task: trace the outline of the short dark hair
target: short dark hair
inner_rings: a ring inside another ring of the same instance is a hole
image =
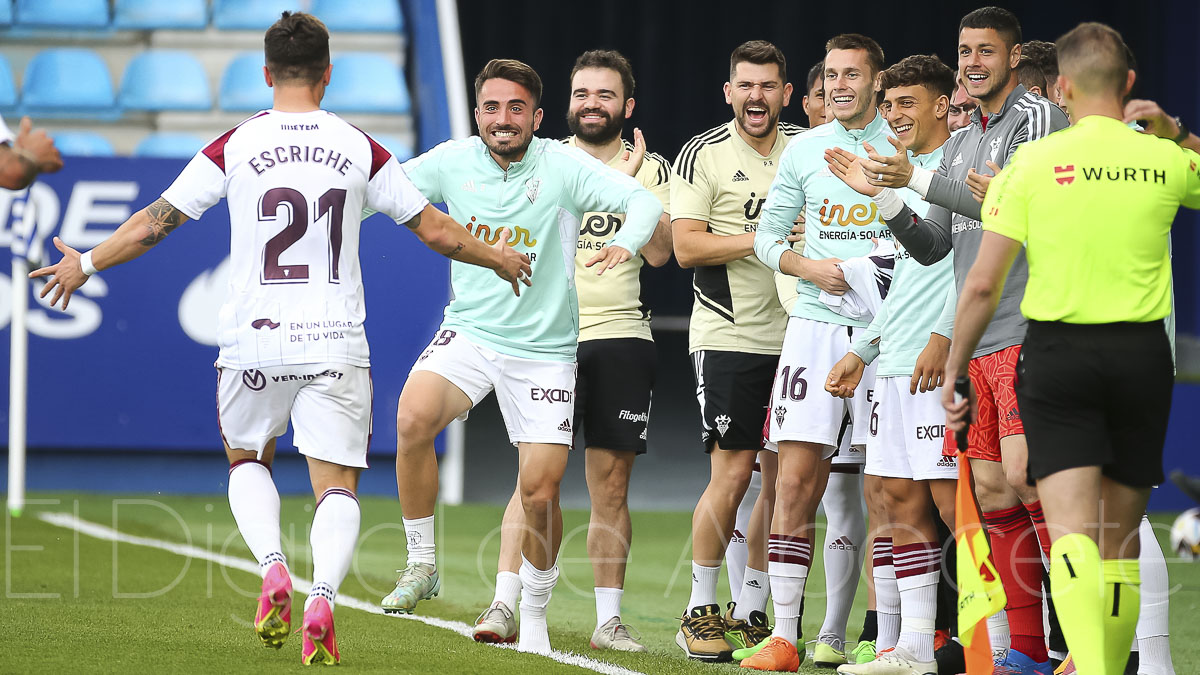
[[[1057,49],[1053,43],[1041,40],[1029,40],[1022,44],[1022,56],[1031,59],[1036,66],[1041,69],[1047,80],[1048,85],[1058,76],[1059,72],[1057,57]]]
[[[881,89],[885,90],[890,88],[921,85],[930,91],[935,97],[944,95],[948,97],[952,96],[955,84],[954,79],[954,72],[935,55],[913,55],[905,58],[882,72],[881,81]]]
[[[508,80],[522,86],[528,90],[533,98],[531,104],[535,109],[539,106],[543,88],[542,81],[540,77],[532,67],[520,61],[512,59],[492,59],[484,67],[475,78],[474,86],[477,103],[483,84],[489,79],[501,79]]]
[[[739,63],[746,62],[758,65],[775,64],[778,68],[780,78],[783,83],[788,83],[786,65],[786,59],[782,51],[773,43],[763,40],[752,40],[743,43],[734,49],[730,58],[730,82],[735,77],[736,67]]]
[[[885,59],[883,50],[876,41],[869,37],[854,33],[847,33],[838,35],[828,40],[825,46],[826,55],[833,50],[863,50],[867,53],[868,61],[874,74],[883,71]]]
[[[1061,73],[1082,89],[1091,93],[1098,93],[1106,89],[1119,93],[1123,91],[1130,68],[1129,57],[1130,52],[1119,32],[1104,24],[1093,22],[1086,22],[1081,24],[1058,39],[1056,43]]]
[[[264,38],[265,63],[273,79],[277,82],[303,82],[311,85],[321,80],[330,62],[329,33],[324,23],[309,13],[284,11],[281,16],[266,32]]]
[[[807,76],[805,94],[806,95],[812,90],[815,83],[823,78],[824,61],[823,60],[813,65],[808,72]]]
[[[608,69],[617,72],[621,79],[624,99],[633,99],[636,85],[630,63],[620,52],[613,50],[591,50],[585,52],[578,57],[570,73],[571,82],[577,72],[587,68],[595,68]]]
[[[1039,88],[1043,96],[1048,95],[1048,80],[1044,72],[1038,64],[1032,59],[1023,56],[1015,69],[1017,81],[1029,91],[1035,86]]]
[[[1014,46],[1022,43],[1022,33],[1019,21],[1013,13],[1000,7],[990,6],[977,9],[965,15],[960,22],[959,33],[968,28],[975,29],[994,29],[1005,42],[1010,51]]]

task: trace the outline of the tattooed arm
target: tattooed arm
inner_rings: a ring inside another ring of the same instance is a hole
[[[91,251],[91,265],[98,271],[127,262],[139,256],[161,241],[171,232],[189,219],[162,197],[150,205],[134,214],[111,235]],[[62,298],[62,309],[66,310],[71,294],[86,282],[89,276],[83,269],[80,252],[64,243],[56,236],[53,241],[56,248],[63,253],[63,258],[53,265],[41,268],[30,273],[30,278],[51,277],[39,295],[44,298],[52,289],[58,288],[50,303],[52,307]]]
[[[493,269],[498,276],[511,283],[515,294],[520,295],[520,283],[531,286],[531,264],[528,256],[518,252],[506,243],[512,234],[506,229],[495,246],[489,246],[475,237],[456,221],[431,205],[427,205],[423,211],[406,224],[426,246],[454,260]]]

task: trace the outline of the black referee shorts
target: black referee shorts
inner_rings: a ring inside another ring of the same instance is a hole
[[[1163,481],[1162,458],[1174,382],[1173,362],[1163,321],[1088,325],[1030,321],[1017,369],[1016,392],[1029,448],[1028,474],[1031,481],[1071,468],[1100,465],[1104,476],[1130,487],[1151,487]]]
[[[702,437],[706,452],[711,452],[717,446],[724,450],[749,450],[757,452],[763,448],[763,436],[778,359],[778,355],[765,355],[736,352],[701,350],[692,354],[703,428]]]
[[[599,448],[643,454],[647,452],[647,431],[652,391],[655,382],[657,359],[654,341],[637,338],[610,338],[583,341],[578,344],[575,419],[576,429],[583,428],[585,448]]]

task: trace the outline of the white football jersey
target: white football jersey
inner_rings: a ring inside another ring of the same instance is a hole
[[[258,113],[206,145],[161,196],[189,218],[198,219],[222,198],[228,198],[231,228],[230,278],[227,296],[219,312],[217,340],[220,351],[216,365],[241,370],[270,366],[333,362],[369,367],[369,351],[363,325],[366,313],[358,252],[361,217],[365,209],[382,212],[400,223],[407,223],[429,203],[408,179],[396,159],[365,133],[328,111],[289,113],[269,110]]]

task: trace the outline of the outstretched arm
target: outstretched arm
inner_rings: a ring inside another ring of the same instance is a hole
[[[31,278],[50,276],[50,280],[39,294],[44,298],[53,288],[57,290],[50,303],[52,307],[62,298],[62,309],[66,310],[71,294],[86,282],[90,275],[129,261],[141,255],[161,241],[189,218],[160,196],[155,202],[134,214],[106,239],[89,252],[81,254],[55,237],[54,244],[63,254],[63,258],[53,265],[41,268],[30,273]]]
[[[506,228],[502,231],[499,241],[494,246],[489,246],[473,236],[451,217],[427,203],[424,209],[406,224],[427,247],[454,260],[492,269],[503,279],[511,283],[515,294],[520,296],[520,283],[531,286],[531,267],[529,257],[506,244],[512,233]]]

